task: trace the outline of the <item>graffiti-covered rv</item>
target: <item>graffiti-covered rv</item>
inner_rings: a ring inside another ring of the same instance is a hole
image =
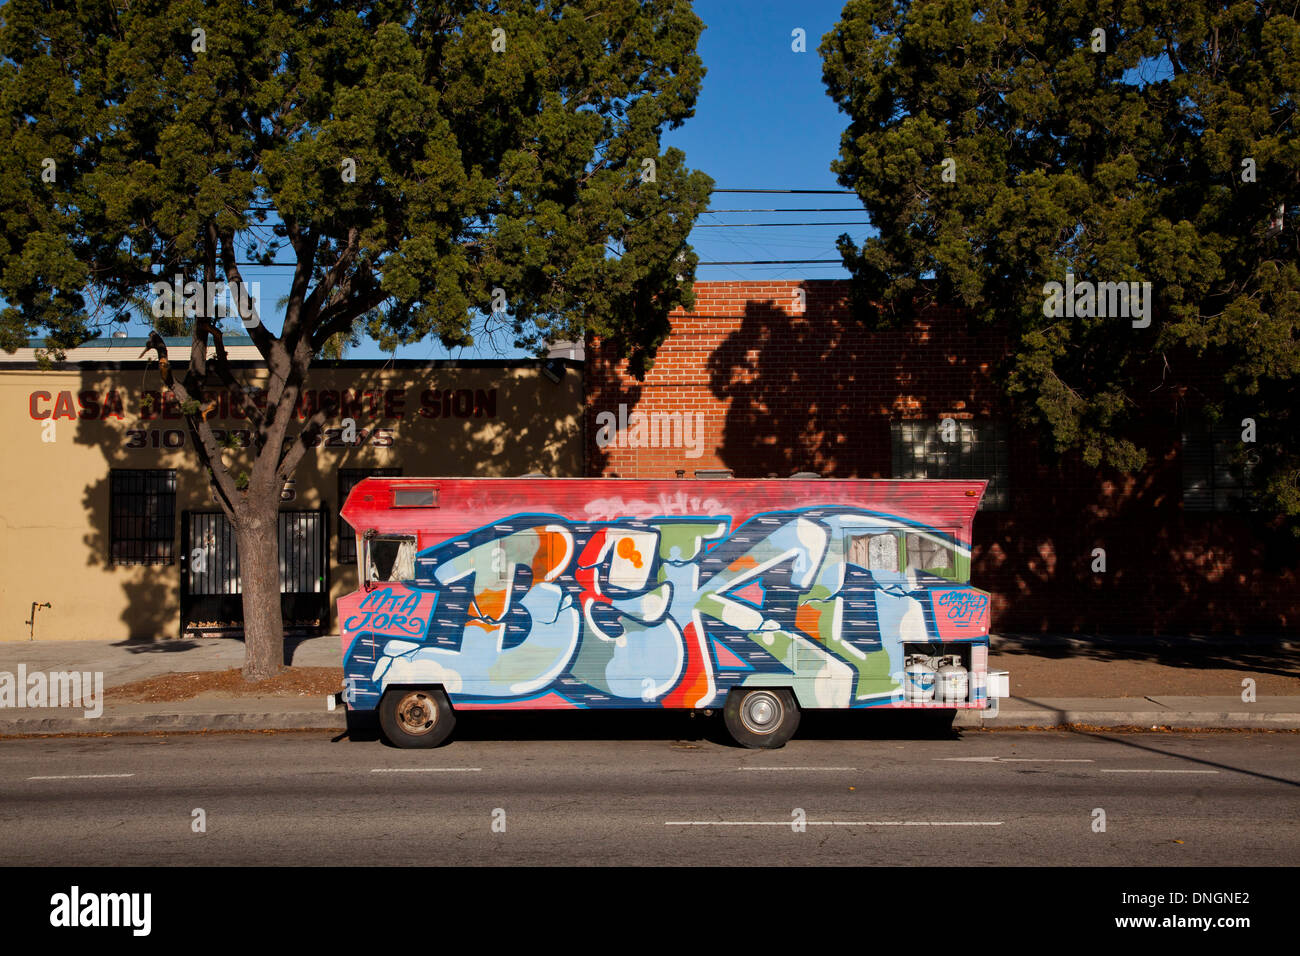
[[[743,746],[777,748],[793,735],[801,708],[912,708],[949,725],[958,708],[985,709],[1006,693],[1005,675],[988,673],[989,594],[969,586],[972,522],[985,485],[984,481],[526,479],[367,478],[354,487],[341,513],[357,534],[362,589],[339,600],[347,704],[352,710],[378,710],[384,733],[397,746],[434,746],[450,734],[458,710],[483,709],[675,708],[722,711],[729,731]]]

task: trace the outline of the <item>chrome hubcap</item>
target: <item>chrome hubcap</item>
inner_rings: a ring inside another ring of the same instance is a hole
[[[748,695],[741,708],[741,720],[746,729],[754,733],[764,734],[772,732],[780,720],[782,709],[780,702],[774,695],[765,692]]]

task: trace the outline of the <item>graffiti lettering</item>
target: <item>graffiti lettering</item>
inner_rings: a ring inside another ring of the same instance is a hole
[[[663,494],[654,502],[636,499],[627,502],[620,497],[597,499],[587,504],[584,510],[590,520],[601,521],[624,516],[644,519],[672,515],[716,514],[722,511],[723,505],[716,499],[688,495],[684,491],[673,494]]]
[[[653,502],[604,499],[587,505],[588,515],[640,513],[649,517],[572,522],[523,516],[504,520],[420,552],[413,586],[371,591],[344,624],[345,635],[355,635],[345,669],[361,697],[378,697],[392,683],[439,684],[462,700],[515,698],[551,706],[585,707],[653,703],[675,707],[717,707],[734,686],[791,686],[805,706],[859,706],[901,700],[902,643],[940,640],[953,626],[930,610],[928,587],[912,570],[869,568],[868,551],[859,542],[915,530],[888,516],[837,507],[757,515],[733,530],[728,517],[670,517],[668,513],[711,510],[682,492]],[[952,588],[934,595],[949,619],[968,621],[965,638],[974,638],[988,596]],[[955,541],[952,550],[968,555]]]
[[[974,620],[983,613],[988,603],[988,596],[974,591],[964,591],[952,590],[940,594],[937,598],[938,607],[945,609],[947,617],[951,620],[965,622]]]
[[[395,593],[388,587],[370,592],[361,602],[358,609],[361,613],[349,617],[343,624],[345,630],[351,632],[367,631],[376,634],[391,634],[403,636],[421,636],[427,628],[428,616],[417,616],[424,594],[418,591],[399,591]]]

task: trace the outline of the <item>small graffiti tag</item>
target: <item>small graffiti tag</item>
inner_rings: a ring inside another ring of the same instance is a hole
[[[350,616],[343,626],[348,631],[367,630],[375,634],[408,637],[424,635],[427,627],[428,613],[433,607],[434,595],[404,589],[395,594],[388,587],[370,592],[359,605],[360,614]]]
[[[938,606],[946,610],[947,617],[951,620],[963,622],[970,622],[976,620],[984,611],[988,602],[987,595],[969,591],[962,591],[952,590],[939,595],[937,599]]]

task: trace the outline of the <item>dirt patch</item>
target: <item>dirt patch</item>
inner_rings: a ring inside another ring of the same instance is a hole
[[[161,675],[107,689],[106,697],[152,702],[170,702],[190,699],[208,693],[225,696],[302,697],[323,696],[340,691],[343,686],[343,671],[341,667],[292,667],[271,678],[256,682],[245,682],[239,668],[219,671],[183,672]]]

